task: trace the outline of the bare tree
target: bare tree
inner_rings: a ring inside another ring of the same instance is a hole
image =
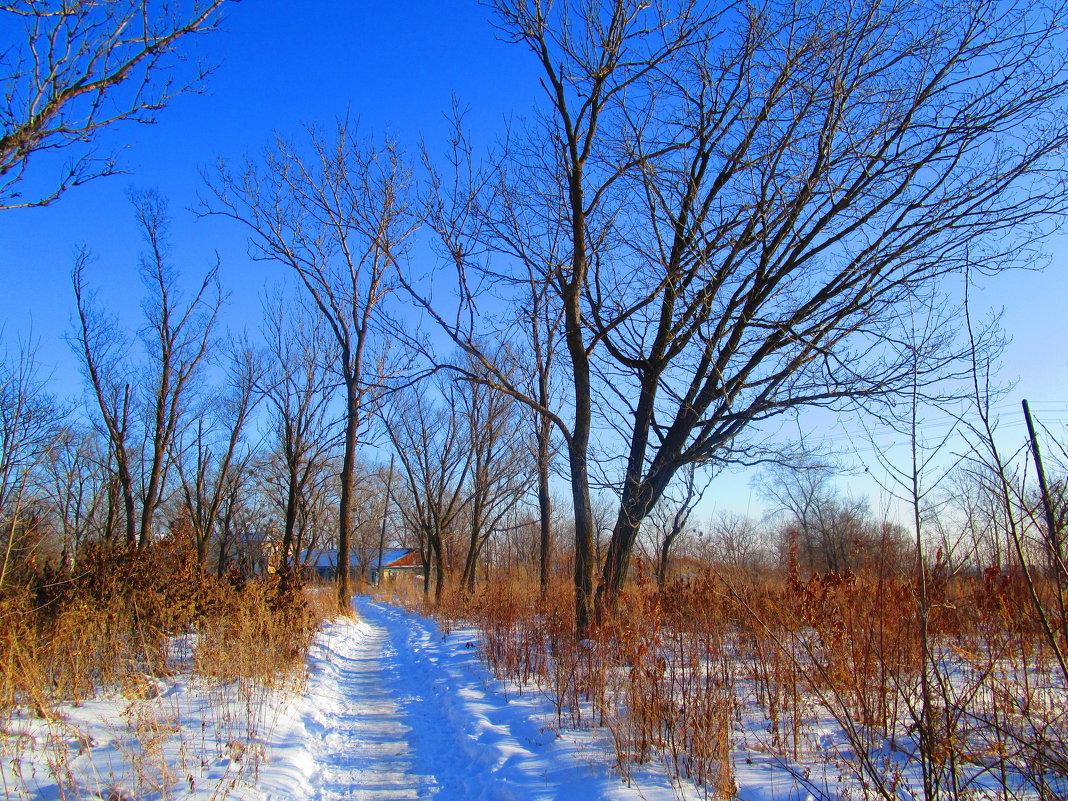
[[[14,354],[0,353],[0,550],[0,588],[4,584],[23,547],[23,518],[41,469],[59,436],[63,414],[55,399],[45,391],[32,348],[23,344]]]
[[[1059,553],[1061,545],[1056,515],[1050,520],[1043,512],[1041,499],[1028,490],[1026,463],[1029,456],[1039,462],[1033,430],[1029,425],[1028,444],[1006,447],[999,432],[995,401],[999,394],[993,382],[991,354],[977,346],[972,349],[972,371],[974,414],[963,421],[967,445],[962,472],[974,485],[973,490],[980,499],[978,506],[989,513],[989,534],[1011,554],[1023,579],[1035,624],[1055,658],[1062,681],[1068,681],[1068,587],[1068,568]],[[977,327],[968,311],[967,326],[969,337],[974,344],[978,339]],[[1042,752],[1045,737],[1028,746]],[[1048,758],[1039,753],[1040,761]]]
[[[250,448],[238,460],[232,461],[219,485],[220,500],[214,523],[216,548],[216,576],[223,578],[231,565],[231,554],[243,546],[250,550],[253,544],[247,540],[263,536],[257,524],[263,524],[263,516],[256,504],[254,468],[256,452]],[[269,562],[269,555],[265,549],[263,539],[255,543],[256,558],[262,561],[262,565],[248,565],[251,571],[256,572],[260,566],[265,569]]]
[[[254,258],[282,263],[295,272],[308,296],[324,320],[340,351],[336,366],[344,388],[345,402],[341,499],[338,539],[338,602],[347,611],[350,598],[349,553],[351,545],[358,442],[382,389],[386,341],[375,342],[377,319],[383,312],[380,305],[393,286],[391,275],[415,224],[408,196],[409,173],[394,142],[378,148],[360,140],[343,120],[332,141],[312,129],[308,155],[281,138],[265,155],[262,168],[247,162],[244,173],[236,175],[222,167],[211,188],[214,197],[207,211],[242,222],[251,232]]]
[[[230,360],[227,371],[227,388],[219,396],[207,398],[194,424],[174,438],[173,445],[183,504],[192,526],[198,560],[202,566],[207,564],[210,546],[215,536],[221,513],[234,507],[235,503],[226,504],[227,498],[235,498],[240,492],[243,477],[253,457],[254,449],[242,444],[247,421],[261,398],[257,390],[263,372],[262,359],[247,342],[238,341],[231,344]]]
[[[706,559],[710,562],[717,563],[742,572],[750,576],[755,576],[760,568],[769,566],[769,551],[766,532],[750,517],[734,513],[721,513],[708,523]]]
[[[996,0],[923,4],[870,0],[846,6],[823,0],[708,8],[685,0],[602,0],[577,5],[498,0],[493,4],[502,34],[528,47],[540,68],[549,103],[540,129],[545,148],[517,153],[559,189],[540,218],[567,231],[567,258],[541,265],[541,285],[561,313],[572,395],[561,409],[544,409],[520,387],[499,383],[551,418],[567,444],[575,513],[577,611],[580,630],[594,617],[594,567],[590,496],[591,431],[597,415],[612,432],[620,503],[597,594],[599,612],[610,614],[625,580],[637,530],[681,467],[745,457],[761,445],[759,422],[809,406],[839,406],[877,400],[907,389],[917,368],[922,382],[940,373],[950,356],[928,342],[917,356],[889,333],[916,286],[932,285],[978,258],[989,272],[1030,259],[1033,245],[1065,209],[1065,82],[1062,8]],[[464,286],[478,286],[474,272],[497,291],[520,295],[517,276],[469,258]],[[477,334],[438,315],[457,341],[478,352]]]
[[[338,522],[339,484],[338,479],[340,462],[336,454],[336,439],[320,441],[313,452],[306,452],[298,464],[296,479],[299,483],[293,504],[289,506],[293,462],[288,460],[282,443],[276,441],[272,449],[261,453],[252,467],[255,476],[256,495],[265,511],[259,516],[276,522],[267,525],[272,552],[270,559],[272,566],[282,572],[304,572],[315,567],[315,560],[335,541]],[[286,546],[286,521],[291,523],[286,562],[283,557]]]
[[[787,527],[797,538],[797,546],[801,548],[805,566],[810,569],[838,570],[838,557],[849,545],[835,541],[836,529],[832,522],[839,502],[839,493],[834,484],[835,470],[827,463],[809,454],[802,454],[793,459],[768,466],[757,479],[757,490],[771,505],[771,512],[788,515]]]
[[[134,472],[137,468],[137,461],[132,404],[132,377],[123,367],[129,354],[129,343],[113,318],[100,312],[84,283],[84,272],[90,261],[89,252],[83,251],[78,257],[72,275],[78,319],[77,329],[71,338],[72,347],[76,350],[98,410],[106,441],[112,478],[109,482],[107,536],[109,540],[118,525],[120,503],[124,540],[127,547],[134,548],[137,542]]]
[[[307,539],[304,535],[311,516],[307,513],[316,506],[314,499],[322,490],[336,439],[329,413],[336,386],[330,375],[338,350],[337,342],[326,333],[324,321],[317,310],[309,311],[279,295],[265,303],[266,320],[264,327],[271,359],[262,383],[271,421],[273,458],[263,465],[263,477],[274,489],[272,496],[282,512],[283,530],[278,565],[282,571],[289,566],[295,551],[300,551]]]
[[[525,296],[519,305],[520,319],[528,345],[529,379],[521,389],[533,401],[534,447],[538,505],[539,581],[542,594],[547,592],[553,555],[553,509],[550,479],[552,464],[557,448],[553,440],[553,419],[540,410],[556,408],[559,403],[558,357],[561,345],[562,308],[552,302],[552,286],[544,280],[545,266],[562,264],[567,252],[566,226],[546,223],[540,216],[544,207],[562,206],[560,183],[541,184],[537,171],[523,169],[523,164],[513,164],[510,169],[496,169],[499,178],[493,187],[492,200],[486,213],[487,229],[498,247],[522,266],[517,278],[527,284]],[[539,199],[530,203],[531,194]]]
[[[688,529],[694,507],[700,500],[711,479],[706,479],[702,482],[698,474],[697,464],[690,464],[683,469],[676,484],[678,489],[673,494],[669,489],[652,511],[650,521],[657,535],[656,560],[656,579],[659,586],[663,587],[666,583],[673,547]]]
[[[16,353],[3,353],[0,362],[0,514],[7,516],[17,497],[24,494],[25,488],[60,434],[59,426],[63,416],[57,401],[47,391],[39,373],[39,369],[33,348],[21,343]]]
[[[757,482],[757,490],[771,505],[772,517],[781,521],[781,551],[794,550],[800,566],[809,571],[847,573],[867,564],[881,565],[886,569],[900,569],[904,564],[901,559],[908,548],[897,527],[875,522],[867,499],[844,496],[834,482],[836,472],[832,466],[807,454],[803,454],[790,461],[777,464],[764,471]]]
[[[461,411],[460,382],[448,379],[436,380],[426,379],[414,389],[400,390],[391,396],[383,416],[384,425],[396,453],[405,492],[400,508],[408,525],[418,536],[423,553],[424,571],[424,595],[429,595],[433,574],[435,600],[440,601],[447,583],[450,566],[447,551],[467,502],[468,483],[473,457]]]
[[[142,332],[148,365],[140,375],[129,359],[128,344],[114,322],[96,309],[85,285],[85,270],[90,259],[86,250],[79,256],[72,275],[79,323],[73,338],[106,432],[124,504],[127,546],[144,546],[151,540],[153,516],[163,500],[174,441],[188,420],[189,405],[197,374],[206,355],[222,301],[216,267],[210,269],[191,298],[185,300],[178,288],[178,273],[169,262],[168,217],[166,203],[154,191],[133,195],[136,214],[147,248],[141,259],[141,272],[148,294],[144,304],[146,325]],[[136,502],[140,503],[139,515],[135,510]]]
[[[109,533],[106,522],[110,476],[105,440],[95,431],[66,426],[61,429],[44,465],[45,477],[61,541],[60,562],[66,568],[72,567],[79,547],[94,537],[107,537]]]
[[[73,186],[119,171],[116,154],[98,154],[93,147],[100,132],[122,121],[153,123],[158,112],[179,93],[197,88],[208,71],[202,66],[194,67],[189,75],[182,68],[189,39],[216,29],[224,0],[185,0],[175,3],[152,0],[93,0],[84,3],[67,0],[24,0],[0,3],[0,131],[0,209],[48,205]],[[69,150],[74,154],[49,187],[25,198],[19,188],[32,156]]]
[[[526,477],[530,471],[526,432],[519,418],[520,408],[510,396],[484,383],[467,382],[460,388],[471,458],[468,495],[465,507],[469,532],[468,545],[460,584],[471,594],[474,590],[477,566],[483,547],[530,489]]]

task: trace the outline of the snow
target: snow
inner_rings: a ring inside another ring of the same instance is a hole
[[[425,798],[506,801],[521,799],[650,801],[679,798],[664,773],[637,774],[628,788],[611,769],[607,733],[595,730],[557,733],[550,703],[534,694],[520,695],[494,679],[477,657],[476,632],[464,629],[444,636],[432,620],[358,598],[358,619],[329,622],[310,649],[308,681],[299,693],[244,684],[211,685],[185,674],[144,680],[157,688],[137,698],[114,692],[76,706],[65,706],[46,719],[26,713],[5,722],[0,733],[0,786],[10,799],[185,799],[211,801],[226,798],[252,801]]]
[[[321,799],[353,797],[369,799],[418,798],[429,782],[429,777],[414,772],[407,740],[412,729],[405,724],[401,708],[385,682],[383,651],[386,635],[383,630],[362,623],[331,625],[316,645],[320,675],[311,695],[315,708],[322,711],[314,720],[312,740],[317,743],[316,763],[319,768],[315,783]]]
[[[317,698],[324,730],[316,744],[320,774],[312,783],[320,788],[316,799],[414,798],[511,800],[524,799],[557,799],[578,801],[677,798],[664,775],[642,777],[628,789],[610,769],[605,733],[589,730],[558,737],[551,724],[555,716],[546,700],[531,695],[519,696],[491,677],[477,656],[476,631],[462,629],[444,637],[435,622],[392,607],[357,599],[360,623],[331,623],[315,646],[312,663],[318,665],[308,696]],[[395,778],[393,786],[382,788],[383,774]],[[354,713],[362,719],[357,728],[349,716]]]
[[[433,620],[363,598],[356,599],[357,618],[329,622],[317,636],[309,654],[307,678],[273,690],[248,682],[208,683],[183,672],[163,678],[145,677],[132,688],[54,711],[49,718],[22,715],[0,723],[0,787],[9,799],[141,799],[242,800],[252,801],[434,798],[444,801],[555,799],[562,801],[671,801],[705,797],[705,789],[671,776],[659,761],[633,768],[626,783],[614,769],[611,735],[607,728],[559,728],[553,705],[542,693],[497,681],[478,657],[478,631],[458,628],[445,635]],[[801,765],[788,763],[769,746],[761,717],[741,712],[735,722],[733,761],[738,798],[744,801],[863,797],[847,766],[846,740],[831,719],[808,729],[818,736],[806,746]],[[886,761],[904,759],[887,750]],[[910,775],[902,786],[916,785]]]

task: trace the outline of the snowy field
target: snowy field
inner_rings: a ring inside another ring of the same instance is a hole
[[[673,780],[658,762],[637,767],[627,783],[612,769],[613,749],[607,728],[559,729],[551,703],[538,692],[518,690],[495,679],[478,659],[477,632],[461,628],[444,637],[435,622],[392,607],[357,599],[358,621],[331,622],[320,632],[311,651],[308,682],[273,691],[238,683],[208,685],[179,674],[162,679],[148,679],[119,693],[78,705],[6,721],[2,732],[2,786],[7,799],[109,799],[316,799],[529,799],[661,801],[704,797],[704,791],[685,780]],[[862,789],[843,766],[842,737],[828,724],[807,764],[789,764],[762,746],[760,733],[743,717],[736,720],[733,758],[738,797],[747,801],[863,797]]]
[[[57,710],[47,717],[23,717],[5,722],[3,737],[2,788],[8,799],[323,799],[576,799],[677,799],[664,775],[640,775],[629,789],[609,770],[605,732],[556,733],[549,723],[554,719],[547,701],[508,693],[477,660],[473,631],[458,631],[444,638],[433,621],[360,599],[357,622],[332,622],[322,629],[311,652],[308,685],[298,694],[235,686],[205,687],[180,675],[147,681],[144,688]]]

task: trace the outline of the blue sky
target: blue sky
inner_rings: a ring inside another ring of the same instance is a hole
[[[330,125],[340,115],[359,120],[362,132],[378,136],[395,135],[413,155],[422,137],[431,143],[444,137],[453,92],[469,110],[471,122],[491,136],[504,118],[529,108],[538,87],[524,72],[531,67],[519,49],[497,41],[484,9],[474,2],[364,3],[298,4],[269,0],[233,4],[227,12],[224,31],[198,41],[199,55],[218,69],[207,81],[204,94],[182,96],[160,114],[157,125],[120,125],[101,138],[102,149],[123,149],[122,164],[130,172],[74,189],[49,208],[8,211],[0,216],[0,313],[6,340],[32,331],[45,364],[55,364],[61,380],[70,380],[69,359],[59,337],[68,326],[73,305],[69,274],[74,252],[84,244],[98,256],[89,281],[100,288],[101,299],[136,313],[140,290],[135,269],[139,243],[126,194],[131,188],[157,188],[170,202],[175,218],[176,263],[188,277],[203,272],[219,252],[222,278],[232,297],[229,320],[235,326],[258,315],[258,295],[271,270],[245,259],[244,233],[218,220],[197,221],[186,210],[194,206],[202,185],[199,173],[220,158],[236,160],[265,146],[275,133],[298,138],[304,124]],[[30,178],[47,182],[53,166],[41,162]]]
[[[412,155],[422,138],[432,147],[443,144],[452,94],[469,110],[468,123],[483,143],[492,143],[508,117],[523,117],[541,94],[535,67],[523,48],[499,41],[488,20],[488,11],[472,0],[420,1],[403,3],[351,2],[292,3],[280,0],[250,0],[230,7],[223,31],[199,41],[200,56],[219,67],[201,94],[183,96],[162,112],[155,126],[118,126],[102,140],[103,147],[124,148],[123,163],[130,173],[76,188],[50,208],[0,212],[0,322],[8,348],[16,338],[34,338],[44,368],[53,374],[58,395],[78,393],[76,364],[62,338],[69,327],[74,304],[69,277],[74,252],[84,244],[98,256],[88,276],[104,303],[136,325],[141,291],[135,263],[140,245],[126,196],[128,189],[156,187],[170,200],[175,216],[176,264],[190,280],[220,258],[222,283],[231,296],[225,323],[234,328],[257,327],[262,288],[283,276],[276,268],[248,262],[243,232],[219,219],[198,220],[189,212],[202,188],[199,173],[220,158],[235,160],[264,146],[275,133],[297,137],[304,123],[330,124],[340,115],[359,120],[362,131],[379,136],[392,133]],[[1050,263],[1044,272],[1016,272],[985,281],[977,299],[982,306],[1005,309],[1004,323],[1014,341],[1005,354],[1001,379],[1019,382],[1005,409],[1016,419],[1019,397],[1032,398],[1051,423],[1068,419],[1068,359],[1065,304],[1068,299],[1068,241],[1062,236],[1049,242]],[[721,505],[744,511],[750,504],[746,477],[716,484]],[[835,429],[836,442],[847,442],[860,426],[848,420]],[[46,164],[32,174],[46,180]]]

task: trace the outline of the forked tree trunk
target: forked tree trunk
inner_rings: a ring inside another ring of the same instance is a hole
[[[629,492],[625,492],[606,556],[596,600],[596,621],[601,623],[608,619],[615,611],[627,577],[636,539],[642,523],[662,496],[675,472],[671,471],[660,471],[640,482],[628,483]]]

